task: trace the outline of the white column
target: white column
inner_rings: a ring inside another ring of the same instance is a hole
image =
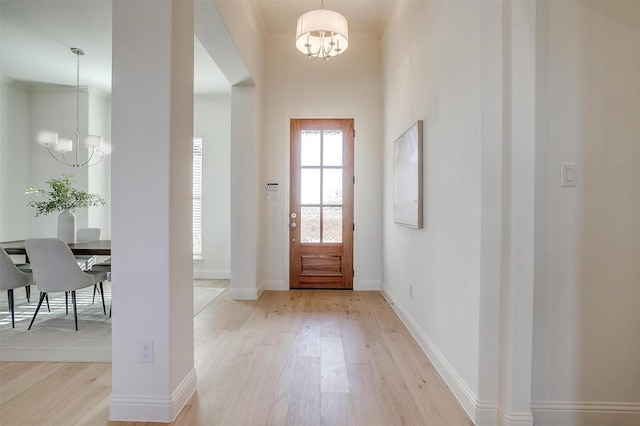
[[[479,426],[495,425],[497,421],[498,396],[500,317],[500,295],[502,247],[503,165],[503,43],[502,20],[503,7],[501,1],[482,1],[482,177],[482,199],[481,270],[479,296],[479,320],[478,393],[474,421]]]
[[[500,298],[500,369],[498,410],[499,414],[498,423],[506,425],[534,425],[531,409],[533,321],[535,226],[535,190],[536,84],[536,3],[528,0],[511,0],[503,3],[504,93],[503,209],[502,274]]]
[[[193,4],[191,0],[149,1],[115,0],[113,4],[112,175],[113,341],[113,384],[110,417],[114,420],[169,422],[175,418],[196,388],[193,351],[193,304],[191,212],[193,93]],[[144,344],[153,344],[153,362],[140,362],[140,350]]]
[[[232,87],[231,124],[231,268],[230,297],[236,299],[257,299],[260,292],[257,281],[257,260],[256,187],[256,133],[256,107],[255,103],[256,91],[255,85],[236,85]]]

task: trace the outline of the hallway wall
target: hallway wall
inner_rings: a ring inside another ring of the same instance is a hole
[[[538,108],[536,229],[537,229],[533,401],[536,424],[546,425],[569,424],[638,424],[640,420],[640,96],[640,2],[541,2],[538,7]],[[577,187],[560,186],[561,163],[577,163]]]
[[[380,234],[381,176],[382,111],[379,44],[376,37],[352,35],[348,51],[326,63],[322,59],[311,61],[295,49],[293,33],[290,38],[273,38],[266,43],[265,90],[264,108],[265,150],[261,161],[266,167],[258,192],[265,200],[267,182],[278,182],[280,186],[280,201],[266,201],[266,225],[268,245],[263,256],[258,257],[268,277],[262,284],[268,289],[288,289],[289,274],[288,270],[289,154],[289,119],[294,118],[354,118],[356,134],[355,143],[355,203],[354,266],[356,270],[354,285],[355,290],[379,289],[380,279],[381,238]]]
[[[449,376],[449,384],[463,404],[475,402],[478,391],[479,299],[481,246],[481,4],[477,2],[407,2],[400,3],[388,21],[383,41],[384,138],[383,147],[383,290],[414,329],[420,334],[417,338],[429,347],[431,357],[436,356]],[[423,155],[424,179],[423,197],[424,209],[424,229],[410,229],[393,222],[393,141],[419,119],[424,120]],[[464,409],[473,410],[469,404]]]
[[[591,425],[613,424],[636,425],[640,417],[640,224],[640,31],[640,4],[636,2],[406,2],[396,4],[382,41],[384,98],[383,185],[383,289],[472,418],[482,424]],[[393,223],[393,172],[391,143],[417,119],[424,119],[424,230],[408,229]],[[486,205],[503,204],[502,230],[494,231],[485,226]],[[561,163],[577,163],[577,188],[560,187]],[[493,168],[505,183],[501,193],[485,192],[484,172]],[[493,294],[484,267],[500,264],[500,294]],[[528,199],[533,185],[522,188],[514,183],[532,178],[535,172],[535,200],[515,207],[513,201]],[[485,249],[485,242],[502,234],[502,258]],[[494,4],[499,8],[503,26],[485,27]],[[496,37],[497,55],[485,57],[491,34],[503,32]],[[528,344],[516,345],[517,341],[530,342],[533,335],[533,364],[527,372]],[[492,311],[499,317],[500,329],[491,329],[492,318],[483,317]],[[487,156],[486,146],[502,139],[500,149]],[[520,229],[530,223],[535,219],[535,238],[522,242],[534,229]],[[503,72],[496,84],[490,83],[488,71]],[[499,332],[500,351],[496,354],[492,339]],[[504,134],[486,132],[494,123]],[[532,396],[525,392],[528,380],[533,380]],[[521,51],[532,46],[534,59]]]

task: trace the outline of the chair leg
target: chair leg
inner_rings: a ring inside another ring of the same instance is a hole
[[[28,286],[25,286],[26,292],[26,297],[29,304],[30,302],[30,285],[26,285]]]
[[[49,301],[48,296],[48,292],[46,295],[46,300],[48,312],[51,312],[50,309]]]
[[[11,314],[12,324],[12,328],[15,328],[15,321],[14,308],[14,304],[13,289],[9,289],[7,290],[8,302],[8,306]]]
[[[31,322],[28,328],[28,330],[30,330],[37,315],[42,304],[42,303],[47,295],[48,294],[44,292],[40,292],[40,297],[38,305]]]
[[[78,323],[77,314],[76,297],[76,293],[74,289],[72,292],[71,290],[73,308],[74,312],[75,326],[75,330],[78,331]]]
[[[93,295],[92,304],[96,303],[95,302],[95,299],[96,291],[101,292],[101,287],[99,290],[98,288],[98,284],[94,284],[94,288]]]
[[[66,314],[67,316],[69,312],[68,311],[68,292],[65,292],[65,302]]]
[[[101,282],[99,283],[101,298],[102,298],[103,310],[103,311],[106,316],[106,308],[104,296],[103,286],[103,282]]]

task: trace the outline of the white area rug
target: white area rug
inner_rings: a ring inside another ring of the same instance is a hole
[[[69,315],[65,315],[65,299],[62,293],[52,294],[50,298],[51,313],[49,313],[44,302],[31,330],[27,329],[37,306],[39,292],[32,286],[31,304],[22,299],[25,289],[17,289],[15,314],[16,328],[11,329],[11,317],[6,302],[0,304],[0,361],[48,361],[81,362],[111,362],[111,320],[108,315],[111,298],[110,284],[105,286],[105,299],[107,315],[104,315],[101,299],[97,293],[95,303],[92,303],[93,289],[88,288],[77,291],[78,321],[79,330],[75,331],[73,312],[69,296]],[[225,290],[224,288],[194,287],[194,317]]]

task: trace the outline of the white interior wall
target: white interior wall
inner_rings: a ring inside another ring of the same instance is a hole
[[[265,139],[263,129],[263,82],[264,68],[262,35],[251,3],[220,0],[215,2],[196,1],[196,31],[198,38],[232,86],[231,103],[231,218],[230,222],[231,244],[231,268],[230,297],[241,299],[256,299],[263,289],[260,283],[264,282],[266,274],[261,259],[265,251],[270,249],[267,244],[264,214],[264,206],[259,188],[262,177],[262,162]]]
[[[383,147],[383,290],[410,327],[467,410],[471,412],[478,394],[479,310],[481,214],[481,39],[481,2],[413,2],[407,1],[397,5],[389,19],[383,39],[384,136]],[[393,141],[419,119],[424,120],[424,193],[424,229],[411,229],[393,223]],[[413,285],[413,298],[409,291],[409,285]]]
[[[537,180],[537,229],[533,400],[536,424],[635,425],[640,423],[640,229],[640,37],[640,2],[587,2],[541,2],[538,17],[539,65]],[[560,171],[562,162],[577,164],[577,187],[560,187]]]
[[[74,175],[80,188],[83,172],[58,164],[34,140],[40,124],[30,125],[31,122],[40,123],[39,111],[48,116],[53,104],[60,101],[60,97],[66,97],[70,108],[75,110],[74,93],[64,89],[61,93],[51,88],[47,90],[30,89],[15,82],[2,80],[1,87],[3,121],[0,134],[0,171],[2,196],[0,206],[0,240],[22,239],[26,236],[56,236],[57,219],[55,214],[37,218],[33,218],[33,209],[26,205],[30,199],[23,191],[29,186],[34,185],[46,188],[45,181],[65,173]],[[195,133],[205,135],[205,144],[210,145],[205,161],[205,184],[212,192],[205,194],[205,244],[208,255],[203,262],[195,264],[198,278],[228,278],[230,268],[229,241],[229,149],[230,95],[203,95],[195,105]],[[88,191],[102,195],[106,202],[105,207],[92,207],[86,211],[87,225],[81,225],[81,211],[76,212],[78,219],[77,226],[102,227],[101,239],[110,239],[111,233],[110,185],[111,157],[107,156],[96,166],[86,169]],[[111,113],[110,96],[96,90],[88,90],[88,133],[101,135],[106,142],[111,140]],[[67,136],[74,132],[75,124],[73,111],[64,111],[60,116],[60,122],[47,121],[57,130],[66,121]],[[35,177],[31,178],[29,163],[39,164],[40,169]],[[19,144],[14,141],[25,141]]]
[[[28,141],[30,145],[29,166],[29,186],[34,186],[49,190],[46,180],[60,177],[64,174],[73,176],[74,186],[79,189],[97,194],[109,201],[110,196],[109,179],[109,162],[90,168],[74,168],[59,163],[51,157],[45,148],[37,144],[36,139],[37,132],[41,130],[50,130],[57,131],[60,138],[65,137],[73,140],[75,145],[76,113],[76,90],[59,86],[48,86],[46,87],[31,87],[29,91],[29,136]],[[80,97],[80,117],[79,126],[81,147],[91,121],[96,132],[103,135],[109,135],[109,101],[106,95],[91,94],[87,88],[81,88]],[[101,227],[105,232],[101,238],[108,238],[110,234],[110,206],[107,202],[104,206],[99,206],[75,210],[77,228],[92,226]],[[29,209],[30,227],[27,237],[55,237],[57,233],[57,214],[53,213],[35,218],[33,209]],[[86,151],[81,149],[81,160],[86,157]],[[67,153],[67,158],[73,161],[73,153]]]
[[[293,37],[271,39],[265,44],[266,59],[264,113],[266,144],[262,162],[267,174],[262,177],[258,190],[260,199],[266,199],[266,182],[280,183],[280,201],[265,201],[268,249],[262,259],[266,262],[267,278],[264,284],[267,289],[288,289],[289,275],[288,267],[289,157],[289,124],[291,118],[354,118],[356,131],[355,146],[355,203],[354,266],[356,270],[354,290],[379,289],[381,248],[380,227],[381,184],[380,169],[381,165],[382,117],[379,41],[374,37],[351,36],[348,52],[327,62],[321,60],[311,61],[295,49]]]
[[[88,209],[88,226],[101,228],[101,239],[111,239],[111,233],[111,155],[106,155],[99,163],[93,166],[88,169],[88,192],[98,194],[105,200],[105,206],[97,208],[93,207]],[[89,88],[88,94],[89,98],[88,109],[88,134],[100,135],[104,142],[110,143],[111,137],[111,110],[110,95],[102,92],[96,89]]]
[[[194,278],[207,278],[230,279],[230,159],[231,95],[197,95],[194,100],[194,135],[203,137],[203,203],[202,207],[203,247],[202,260],[194,260]]]
[[[605,424],[637,425],[639,413],[639,267],[639,198],[638,185],[640,81],[639,4],[632,2],[573,2],[503,3],[496,20],[493,5],[482,4],[482,21],[475,13],[478,3],[404,2],[392,12],[383,41],[385,108],[385,139],[391,140],[405,129],[396,123],[416,109],[425,118],[425,229],[422,234],[392,225],[392,171],[385,143],[383,292],[385,291],[472,417],[475,395],[489,398],[475,401],[478,424],[598,425]],[[560,163],[578,162],[578,188],[560,188]],[[474,129],[480,119],[483,184],[477,188],[473,165],[478,162]],[[495,317],[485,315],[488,304],[497,310],[500,322],[499,357],[495,357]],[[474,218],[481,218],[481,252],[474,251],[478,227]],[[492,239],[501,234],[503,258],[498,259]],[[479,307],[480,334],[474,336],[470,326]],[[502,230],[482,215],[502,215]],[[499,365],[499,392],[495,392],[496,375],[484,368]],[[474,38],[483,42],[482,57],[474,56]],[[477,258],[480,263],[480,299],[475,284]],[[454,226],[465,227],[466,238],[460,238]],[[480,75],[481,101],[474,97]],[[407,284],[414,284],[414,298],[408,297]],[[500,279],[500,295],[490,280]],[[531,366],[531,332],[535,336]],[[498,51],[488,45],[486,40],[498,43]],[[503,180],[502,194],[493,188]],[[503,72],[499,82],[488,77]],[[494,272],[496,261],[502,265],[502,272]],[[495,212],[495,199],[504,207]],[[466,123],[455,130],[453,121]],[[460,142],[464,152],[454,152]],[[476,349],[474,337],[483,341]],[[463,274],[468,280],[454,280]],[[485,26],[478,32],[477,21]],[[535,284],[535,311],[532,298]]]
[[[49,86],[41,88],[35,87],[30,88],[30,129],[29,142],[32,146],[30,157],[30,185],[49,190],[46,181],[53,178],[60,178],[63,174],[72,175],[75,187],[84,191],[88,191],[88,172],[87,168],[77,169],[59,163],[50,156],[46,149],[38,144],[36,140],[37,132],[41,130],[57,131],[60,138],[67,138],[73,140],[75,145],[76,115],[76,89],[62,86]],[[35,218],[32,210],[29,237],[57,237],[57,214],[53,213]],[[88,117],[88,97],[86,89],[80,91],[80,119],[79,124],[80,134],[86,134]],[[76,228],[88,227],[88,209],[74,210],[76,217]],[[67,158],[73,161],[73,153],[67,153]],[[107,208],[108,207],[91,207],[92,209]]]
[[[97,226],[103,229],[102,238],[110,238],[109,199],[109,161],[92,169],[75,169],[57,162],[35,141],[38,130],[48,129],[58,131],[60,137],[75,139],[76,92],[65,87],[27,87],[14,82],[2,81],[2,115],[3,121],[0,155],[3,160],[1,167],[2,187],[0,214],[0,232],[2,240],[30,237],[55,237],[57,233],[57,214],[52,214],[35,218],[33,209],[26,205],[34,197],[23,194],[27,187],[34,186],[48,190],[47,180],[60,177],[64,174],[73,175],[78,188],[101,195],[107,202],[107,205],[74,211],[77,217],[76,227]],[[108,96],[103,94],[91,94],[84,88],[80,95],[80,133],[85,135],[90,121],[98,134],[108,135],[110,128],[110,108]]]
[[[25,189],[30,185],[29,176],[29,155],[30,151],[29,130],[29,98],[28,89],[13,82],[0,78],[0,241],[22,239],[25,235],[29,235],[29,219],[32,215],[32,209],[27,206],[28,198],[24,193]]]

